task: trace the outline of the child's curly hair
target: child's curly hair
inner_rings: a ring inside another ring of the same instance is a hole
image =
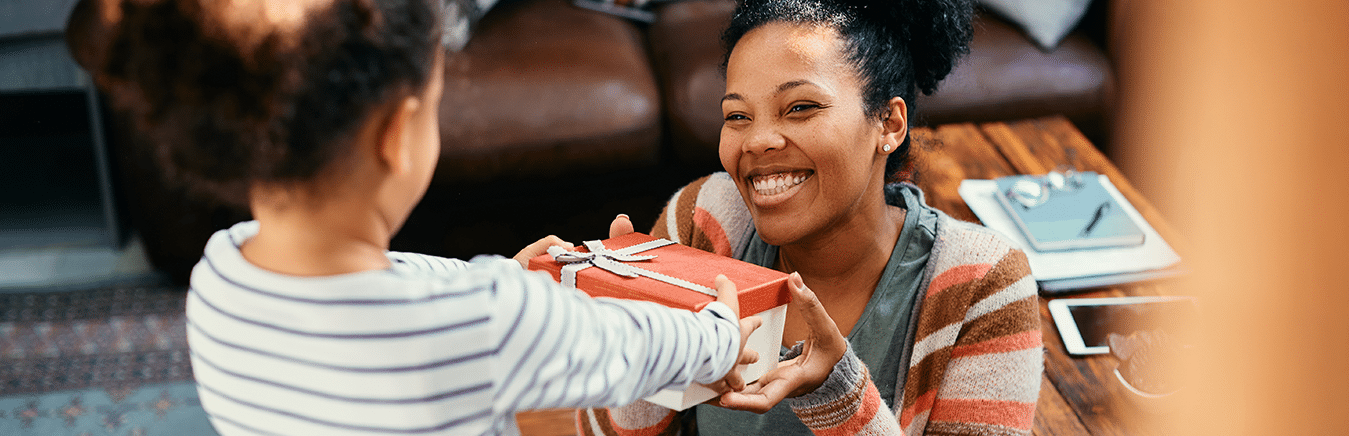
[[[352,136],[374,109],[396,97],[422,90],[434,72],[439,29],[439,0],[329,0],[297,6],[288,0],[233,2],[225,0],[83,0],[71,15],[66,38],[75,58],[89,71],[116,111],[126,116],[168,181],[237,205],[246,203],[248,188],[256,183],[286,185],[311,181],[351,152]],[[267,22],[268,12],[278,9],[299,10],[300,18],[289,23]]]
[[[750,31],[772,22],[822,25],[836,30],[850,51],[848,55],[862,83],[863,108],[868,116],[881,117],[891,97],[898,96],[905,100],[912,121],[917,91],[931,96],[940,81],[952,71],[958,58],[969,52],[969,44],[973,37],[973,0],[740,0],[723,37],[726,49],[723,67],[736,43]],[[887,158],[886,175],[894,175],[909,167],[910,141],[907,135],[900,147]]]

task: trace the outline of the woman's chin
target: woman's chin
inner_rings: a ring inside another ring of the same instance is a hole
[[[742,193],[751,212],[759,237],[771,245],[782,246],[800,238],[805,219],[813,212],[808,199],[809,193],[814,192],[810,178],[805,182],[787,188],[770,192],[761,192],[746,185]]]
[[[789,244],[801,238],[801,221],[788,216],[756,215],[754,218],[755,229],[759,237],[767,244],[780,247]]]

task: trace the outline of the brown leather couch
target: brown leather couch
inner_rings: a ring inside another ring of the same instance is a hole
[[[734,5],[730,0],[685,0],[659,4],[655,23],[643,24],[573,6],[565,0],[508,0],[495,6],[478,24],[467,47],[446,57],[446,84],[441,110],[442,155],[431,188],[391,248],[466,258],[479,253],[512,254],[527,243],[551,233],[573,241],[604,237],[609,222],[616,213],[630,214],[639,229],[648,228],[671,192],[694,178],[720,169],[716,149],[721,124],[719,102],[723,90],[720,33]],[[1104,6],[1094,4],[1081,25],[1054,52],[1042,52],[1011,24],[981,11],[971,52],[934,96],[919,98],[916,125],[1019,118],[1064,113],[1099,145],[1109,136],[1114,75],[1104,39]],[[145,160],[124,152],[122,196],[153,263],[181,281],[198,257],[210,232],[247,217],[245,211],[190,199],[155,184]]]

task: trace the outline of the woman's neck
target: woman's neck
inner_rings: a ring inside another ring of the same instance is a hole
[[[883,209],[864,220],[852,220],[847,224],[839,226],[827,236],[805,243],[794,243],[779,247],[777,270],[799,272],[806,285],[814,292],[840,331],[849,336],[864,312],[878,284],[899,237],[906,211],[897,207],[883,205]],[[811,332],[803,319],[789,313],[784,326],[783,345],[788,346],[806,338]]]
[[[825,299],[827,295],[844,293],[854,295],[865,293],[869,297],[888,261],[901,231],[905,210],[896,206],[883,205],[878,211],[857,216],[816,237],[779,247],[777,269],[787,272],[799,272],[813,292]]]

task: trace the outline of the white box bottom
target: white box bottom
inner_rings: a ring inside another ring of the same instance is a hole
[[[759,360],[752,364],[739,366],[746,383],[753,382],[770,370],[777,366],[783,331],[787,305],[781,305],[757,314],[763,321],[762,325],[751,334],[746,343],[746,347],[759,352]],[[681,411],[716,397],[717,393],[704,385],[695,383],[683,390],[665,389],[645,398],[646,401],[675,410]]]

